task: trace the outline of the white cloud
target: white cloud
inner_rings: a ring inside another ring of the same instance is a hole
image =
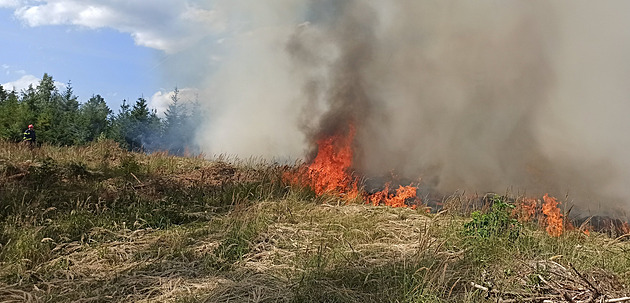
[[[1,84],[5,90],[12,90],[21,91],[27,89],[29,85],[33,85],[33,88],[37,86],[41,80],[41,79],[33,75],[28,74],[23,76],[17,80]],[[59,82],[55,81],[54,83],[56,87],[60,90],[66,88],[66,84]]]
[[[59,25],[72,25],[86,27],[92,29],[109,27],[125,33],[129,33],[138,45],[159,49],[171,53],[187,48],[207,36],[225,31],[226,24],[224,19],[219,12],[213,9],[201,7],[200,1],[163,0],[147,1],[138,0],[130,1],[106,0],[42,0],[27,5],[15,0],[0,0],[0,7],[3,3],[16,7],[15,16],[30,26]]]
[[[16,0],[0,0],[0,8],[6,7],[11,8],[17,7],[21,5],[22,3],[22,1]]]
[[[148,101],[149,108],[155,109],[160,117],[164,117],[164,114],[172,102],[172,98],[174,94],[174,91],[161,91],[156,92]],[[190,88],[180,88],[178,96],[179,104],[185,106],[186,106],[196,101],[199,93],[198,89]]]
[[[34,87],[39,83],[40,79],[32,75],[25,75],[20,78],[20,79],[6,83],[2,84],[3,88],[7,89],[5,90],[10,90],[15,89],[16,91],[20,91],[28,88],[28,86],[32,84]]]

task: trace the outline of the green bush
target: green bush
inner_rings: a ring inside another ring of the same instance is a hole
[[[464,230],[465,234],[477,238],[504,237],[506,236],[512,239],[518,238],[522,227],[517,220],[511,217],[511,211],[514,207],[514,205],[508,204],[503,197],[496,195],[491,199],[492,203],[491,210],[485,214],[478,211],[473,212],[471,215],[472,220],[464,225]]]

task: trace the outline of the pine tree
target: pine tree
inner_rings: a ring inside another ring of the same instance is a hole
[[[78,97],[74,95],[73,86],[72,88],[71,81],[68,81],[67,86],[66,84],[66,89],[61,95],[62,107],[62,111],[67,112],[78,112],[79,106],[79,104]]]
[[[37,122],[38,113],[40,112],[40,106],[38,106],[37,98],[37,94],[35,89],[32,84],[29,84],[28,88],[22,91],[20,95],[20,103],[24,110],[24,118],[27,122],[27,124],[33,124]]]
[[[59,92],[55,86],[53,78],[45,73],[36,88],[33,88],[31,84],[28,89],[22,92],[22,100],[27,110],[26,114],[27,124],[34,124],[37,131],[37,138],[38,142],[46,142],[54,144],[60,144],[60,130],[59,126],[62,117],[61,112],[61,104]]]
[[[149,118],[150,113],[146,100],[142,97],[140,97],[136,102],[133,107],[130,113],[133,120],[137,121],[138,122],[147,122]]]
[[[179,89],[176,87],[173,92],[170,103],[165,113],[163,137],[161,141],[163,146],[172,154],[181,155],[186,151],[189,136],[186,132],[184,125],[188,117],[186,113],[186,108],[179,103]]]
[[[165,148],[161,143],[160,139],[162,135],[163,124],[160,118],[159,118],[155,109],[152,109],[149,115],[146,125],[145,132],[143,136],[144,142],[144,147],[146,151],[164,150]]]
[[[108,137],[114,140],[124,147],[129,149],[131,145],[127,142],[129,137],[128,132],[130,132],[131,126],[131,109],[129,105],[126,100],[123,100],[118,113],[113,118],[111,122],[111,126],[108,132]]]
[[[130,115],[131,121],[130,125],[131,129],[128,130],[126,138],[127,142],[132,150],[142,150],[145,144],[144,140],[146,136],[147,131],[147,125],[149,118],[150,112],[148,108],[146,100],[140,96],[136,102],[131,110]]]
[[[100,95],[93,95],[87,102],[80,106],[81,128],[85,130],[85,135],[83,140],[87,142],[93,141],[103,134],[107,134],[110,123],[109,117],[112,113],[105,101]]]
[[[198,126],[204,123],[207,116],[208,116],[198,100],[196,100],[190,104],[189,109],[189,114],[183,124],[183,129],[185,129],[187,134],[187,139],[186,143],[188,151],[193,154],[196,154],[200,152],[199,144],[194,140],[199,137],[197,133],[201,128]]]
[[[7,100],[8,96],[8,92],[4,90],[3,86],[1,84],[0,87],[0,104],[1,104]]]
[[[56,143],[63,145],[75,145],[85,143],[85,138],[87,135],[88,129],[82,127],[79,117],[79,106],[78,97],[74,95],[73,89],[70,81],[69,81],[64,92],[60,94],[55,94],[53,98],[57,101],[53,102],[59,107],[58,112],[58,124],[53,129],[55,133]]]
[[[124,145],[131,150],[152,150],[157,148],[157,138],[159,138],[161,126],[161,121],[154,110],[149,110],[146,100],[140,96],[131,109],[124,102],[121,107],[121,111],[115,119],[115,131],[117,140],[124,141]]]
[[[27,109],[25,105],[21,104],[17,93],[14,90],[10,92],[5,92],[6,96],[0,104],[0,138],[17,142],[21,140],[23,132],[28,124],[27,118],[26,117]]]
[[[57,88],[55,87],[53,77],[45,73],[37,86],[36,91],[38,98],[39,105],[44,106],[51,102],[55,93],[57,92]]]

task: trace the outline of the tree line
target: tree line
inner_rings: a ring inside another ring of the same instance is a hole
[[[132,104],[124,100],[117,113],[113,112],[107,105],[103,97],[95,94],[84,103],[79,102],[69,82],[61,92],[56,86],[52,76],[44,74],[36,87],[30,86],[22,91],[8,90],[0,86],[0,139],[15,141],[21,141],[24,131],[29,124],[34,124],[38,143],[46,143],[56,145],[79,145],[102,139],[113,139],[128,150],[145,151],[163,150],[174,154],[195,153],[199,149],[195,144],[193,131],[196,124],[201,121],[201,108],[197,102],[184,105],[179,101],[179,91],[176,87],[164,118],[158,117],[156,111],[148,108],[147,102],[142,96]]]

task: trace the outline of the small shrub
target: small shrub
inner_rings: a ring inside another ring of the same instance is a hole
[[[492,199],[492,207],[490,212],[486,213],[482,213],[478,211],[473,212],[471,215],[472,220],[464,225],[464,230],[465,234],[479,238],[488,238],[497,236],[500,237],[507,236],[513,240],[519,236],[521,229],[520,223],[515,219],[511,217],[512,210],[514,206],[505,202],[503,197],[496,195]]]

